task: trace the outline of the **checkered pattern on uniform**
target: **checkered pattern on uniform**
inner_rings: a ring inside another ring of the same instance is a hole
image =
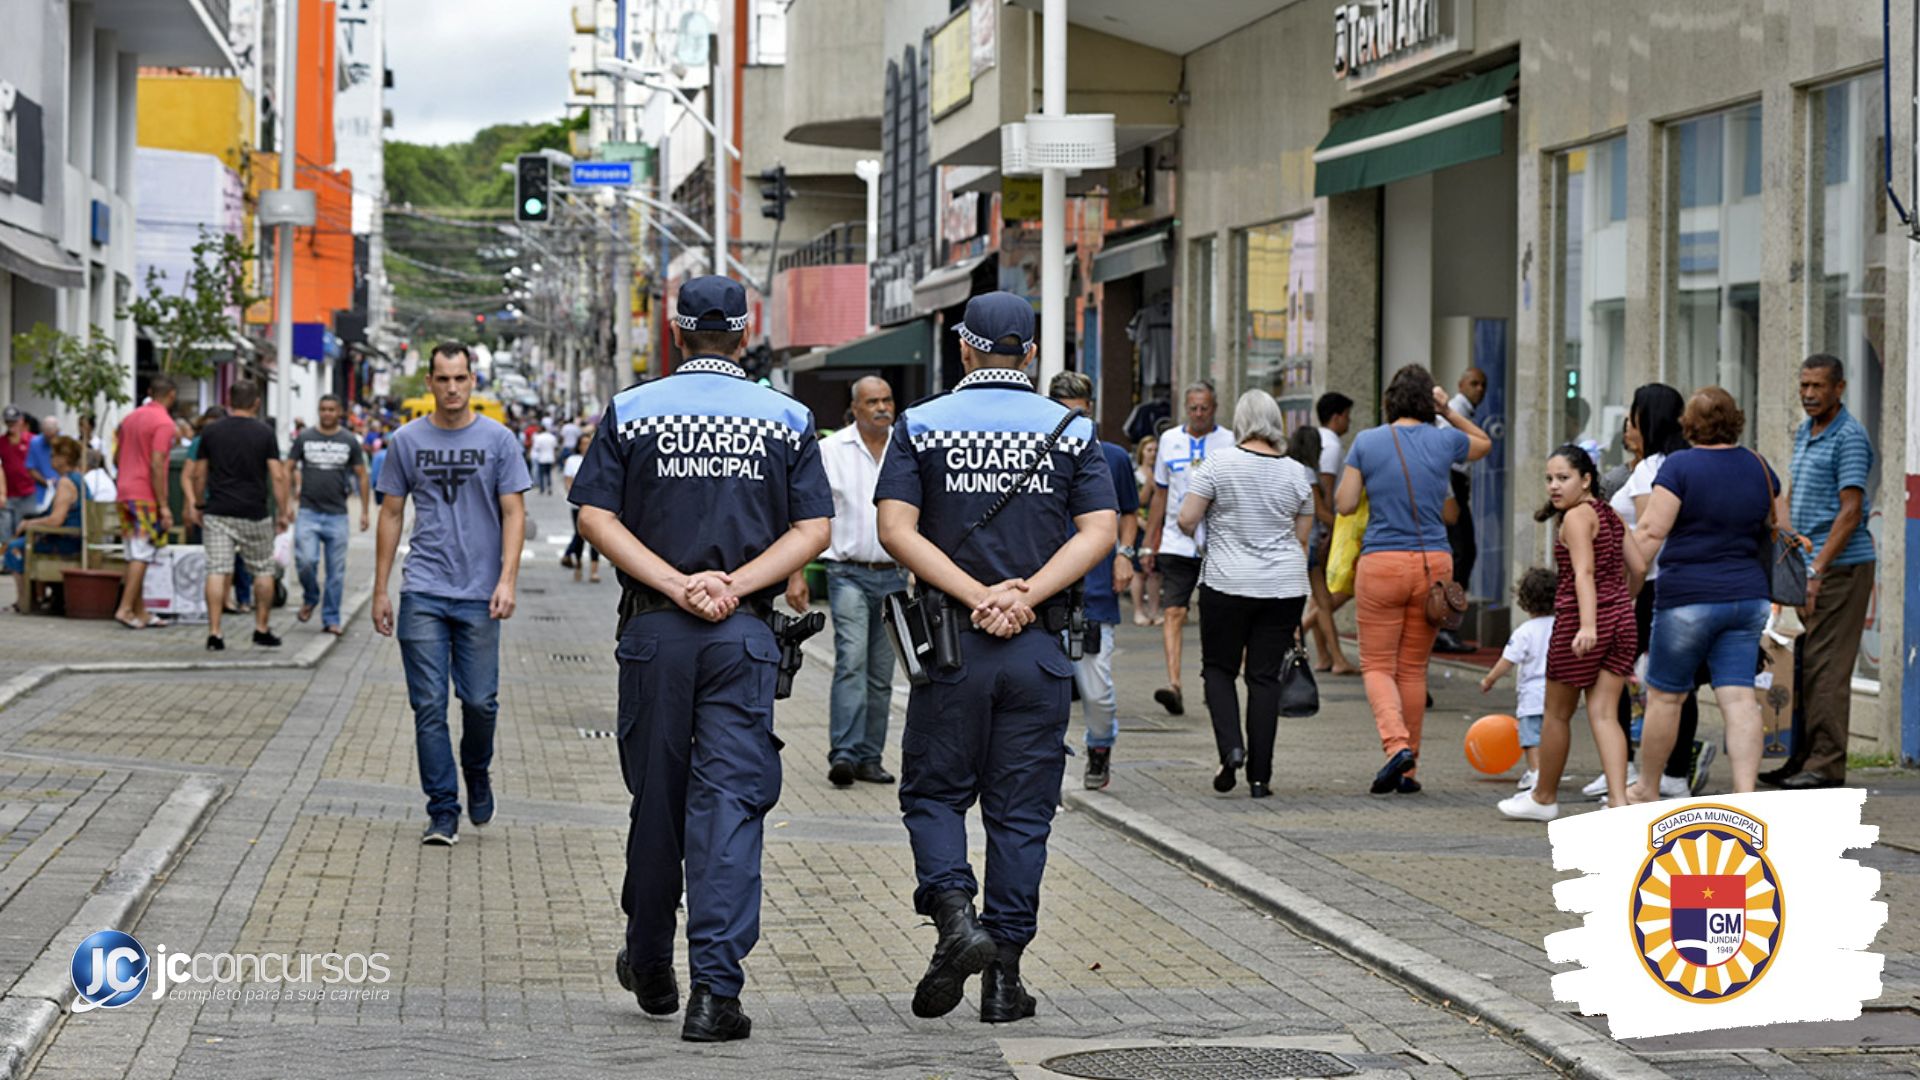
[[[782,441],[797,450],[804,436],[780,420],[730,416],[712,416],[672,414],[637,418],[621,423],[618,429],[620,439],[630,440],[671,430],[685,434],[718,433],[756,435],[772,440]]]
[[[911,437],[915,452],[952,448],[977,449],[991,448],[1002,451],[1019,451],[1023,453],[1037,453],[1046,446],[1049,432],[999,432],[930,430]],[[1087,440],[1063,434],[1055,443],[1055,450],[1077,457],[1088,445]]]

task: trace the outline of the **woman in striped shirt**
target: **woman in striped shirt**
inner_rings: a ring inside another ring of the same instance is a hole
[[[1203,679],[1221,763],[1213,784],[1217,792],[1234,788],[1237,770],[1244,765],[1253,798],[1271,795],[1272,759],[1278,719],[1280,674],[1283,658],[1296,639],[1309,587],[1305,546],[1312,527],[1314,478],[1310,469],[1285,456],[1282,413],[1268,392],[1252,389],[1241,396],[1232,410],[1236,448],[1210,457],[1194,471],[1179,513],[1179,527],[1191,535],[1204,520],[1207,539],[1200,580]],[[1242,674],[1242,657],[1248,698],[1244,741],[1235,679]]]

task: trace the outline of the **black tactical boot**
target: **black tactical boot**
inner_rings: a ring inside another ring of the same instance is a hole
[[[936,898],[933,919],[939,934],[928,969],[918,985],[912,1004],[912,1012],[918,1018],[933,1018],[945,1015],[962,1001],[965,979],[986,967],[996,956],[996,944],[977,923],[969,895],[958,890],[941,893]]]
[[[634,970],[629,964],[627,948],[622,947],[616,959],[615,973],[620,985],[633,994],[643,1011],[652,1015],[669,1015],[679,1008],[677,981],[671,964],[662,964],[645,971]]]
[[[750,1036],[751,1020],[742,1012],[738,998],[714,995],[705,984],[695,984],[691,991],[683,1024],[682,1040],[692,1042],[720,1042],[746,1039]]]
[[[987,1023],[1003,1023],[1034,1017],[1036,1008],[1035,999],[1025,991],[1020,978],[1019,967],[1022,948],[999,944],[996,959],[988,966],[982,976],[981,1003],[981,1021]]]

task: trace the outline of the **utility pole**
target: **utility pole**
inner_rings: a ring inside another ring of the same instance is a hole
[[[279,429],[290,434],[292,429],[292,380],[293,260],[294,226],[290,220],[277,225],[276,247],[277,270],[275,283],[277,292],[275,397],[274,420]],[[297,131],[296,127],[298,80],[297,68],[300,0],[281,0],[280,18],[280,80],[279,177],[281,193],[291,193],[296,187]]]
[[[734,0],[720,0],[717,39],[717,60],[712,85],[715,133],[711,141],[711,156],[714,198],[714,274],[728,276],[730,271],[728,256],[730,234],[728,218],[729,166],[726,149],[732,142],[732,93],[730,84],[734,60],[733,52]]]
[[[1042,169],[1042,305],[1038,384],[1043,393],[1054,375],[1065,370],[1064,341],[1065,317],[1065,170],[1061,168]],[[1043,19],[1043,116],[1065,117],[1067,96],[1066,0],[1045,0]]]
[[[632,310],[631,297],[633,273],[629,247],[628,211],[620,198],[612,199],[610,211],[615,229],[621,239],[614,249],[614,325],[615,351],[612,385],[619,386],[631,370],[632,342]],[[626,78],[614,78],[614,116],[612,130],[614,142],[627,143]],[[618,0],[616,7],[616,59],[628,60],[628,37],[627,0]],[[570,363],[567,370],[568,385],[566,397],[570,416],[577,414],[578,371]]]

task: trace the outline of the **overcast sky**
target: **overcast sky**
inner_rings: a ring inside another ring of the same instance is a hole
[[[559,0],[388,0],[386,7],[386,50],[396,83],[385,99],[395,121],[388,137],[405,141],[436,144],[463,141],[490,123],[554,120],[565,112],[572,26],[568,4]]]

